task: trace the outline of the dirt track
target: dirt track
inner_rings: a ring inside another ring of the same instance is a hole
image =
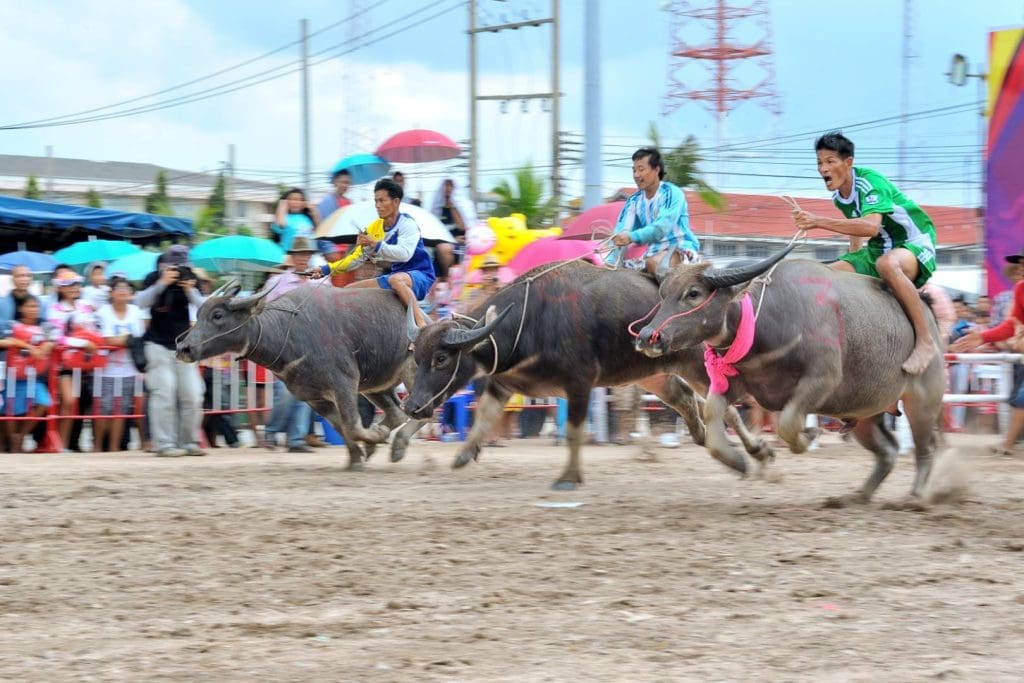
[[[675,681],[684,680],[1020,680],[1024,657],[1024,461],[971,454],[971,490],[964,502],[914,513],[881,509],[910,490],[911,463],[904,458],[869,508],[820,509],[824,497],[849,492],[868,474],[870,455],[835,443],[802,457],[780,452],[777,481],[739,481],[695,447],[657,451],[654,460],[629,447],[587,447],[584,454],[586,485],[579,493],[552,493],[546,487],[563,465],[564,452],[544,438],[486,451],[480,463],[455,473],[447,469],[457,444],[416,444],[406,462],[392,466],[378,456],[361,475],[342,472],[344,457],[337,448],[310,455],[222,450],[207,458],[166,460],[141,455],[0,457],[5,490],[0,560],[0,676],[4,680]],[[543,509],[537,502],[585,502],[576,509]]]

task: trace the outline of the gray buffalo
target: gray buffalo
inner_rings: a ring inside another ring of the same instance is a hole
[[[210,296],[198,311],[196,323],[177,345],[177,356],[184,361],[196,361],[232,351],[264,367],[283,380],[295,398],[307,402],[343,436],[349,452],[349,469],[360,469],[364,456],[361,441],[371,454],[375,444],[385,442],[392,430],[407,421],[399,406],[394,387],[403,380],[411,381],[412,363],[404,328],[405,308],[391,292],[366,289],[344,289],[311,284],[297,288],[268,303],[268,289],[248,297],[237,297],[239,286],[231,282]],[[360,392],[385,413],[383,422],[363,429],[356,404]],[[391,460],[396,462],[404,456],[409,440],[423,422],[411,422],[397,433],[392,443]]]
[[[636,383],[657,395],[683,417],[695,442],[703,444],[705,432],[692,386],[706,392],[707,379],[700,352],[693,349],[652,359],[635,352],[628,325],[648,314],[658,301],[658,287],[651,278],[633,271],[603,269],[578,261],[533,270],[500,290],[471,313],[471,325],[448,319],[417,330],[410,318],[407,323],[418,367],[414,384],[404,406],[409,416],[427,419],[440,404],[475,377],[487,377],[486,389],[478,404],[473,428],[455,461],[456,468],[475,459],[512,393],[541,397],[560,394],[568,399],[567,440],[570,452],[567,466],[552,487],[570,490],[582,482],[579,453],[592,387]],[[771,451],[763,441],[749,434],[733,410],[727,417],[753,457],[763,460],[771,457]],[[740,472],[746,472],[744,459],[722,461]]]
[[[749,393],[767,410],[781,411],[777,431],[795,453],[806,451],[812,435],[805,431],[806,414],[817,413],[855,422],[853,435],[876,456],[875,468],[860,490],[848,498],[865,503],[892,469],[899,447],[883,419],[885,412],[902,398],[915,442],[916,472],[911,495],[920,498],[931,470],[937,422],[946,380],[941,354],[937,354],[924,373],[913,377],[900,368],[915,344],[914,331],[901,306],[878,279],[837,271],[814,261],[796,259],[779,262],[793,247],[753,265],[718,270],[707,264],[678,267],[661,286],[662,304],[650,324],[642,329],[636,347],[652,358],[708,344],[725,357],[737,337],[741,315],[741,294],[750,293],[750,313],[756,316],[752,345],[742,359],[735,362],[726,394],[709,396],[706,408],[707,448],[725,458],[740,457],[727,440],[721,418],[729,401]],[[932,319],[932,334],[941,348],[938,332]]]

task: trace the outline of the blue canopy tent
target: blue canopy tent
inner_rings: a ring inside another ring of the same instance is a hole
[[[0,197],[0,251],[12,251],[18,249],[20,244],[31,250],[50,251],[87,239],[91,236],[127,240],[141,244],[190,238],[193,233],[191,220],[176,217],[118,211],[45,202],[11,197]]]

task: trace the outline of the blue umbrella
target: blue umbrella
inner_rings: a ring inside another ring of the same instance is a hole
[[[353,184],[363,184],[372,182],[384,176],[390,168],[390,162],[375,155],[366,153],[359,153],[344,158],[335,164],[330,171],[330,177],[343,170],[347,170],[351,175]]]
[[[59,262],[66,263],[78,269],[96,261],[103,261],[108,262],[121,257],[141,251],[139,247],[127,241],[111,240],[90,240],[79,242],[55,252],[54,256]]]
[[[5,273],[10,273],[15,266],[26,266],[33,274],[52,273],[55,267],[59,262],[53,256],[36,252],[28,251],[15,251],[0,255],[0,272]]]
[[[106,271],[108,276],[121,275],[131,281],[143,281],[147,275],[157,269],[156,263],[159,253],[150,251],[143,251],[121,257],[110,263]]]

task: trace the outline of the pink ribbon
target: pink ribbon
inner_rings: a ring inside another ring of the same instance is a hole
[[[719,355],[717,351],[709,345],[705,344],[704,358],[705,366],[710,379],[710,394],[725,394],[729,386],[728,377],[736,376],[739,372],[734,366],[748,355],[754,341],[755,320],[750,293],[745,293],[741,301],[741,312],[739,324],[734,340],[728,351],[723,355]]]

